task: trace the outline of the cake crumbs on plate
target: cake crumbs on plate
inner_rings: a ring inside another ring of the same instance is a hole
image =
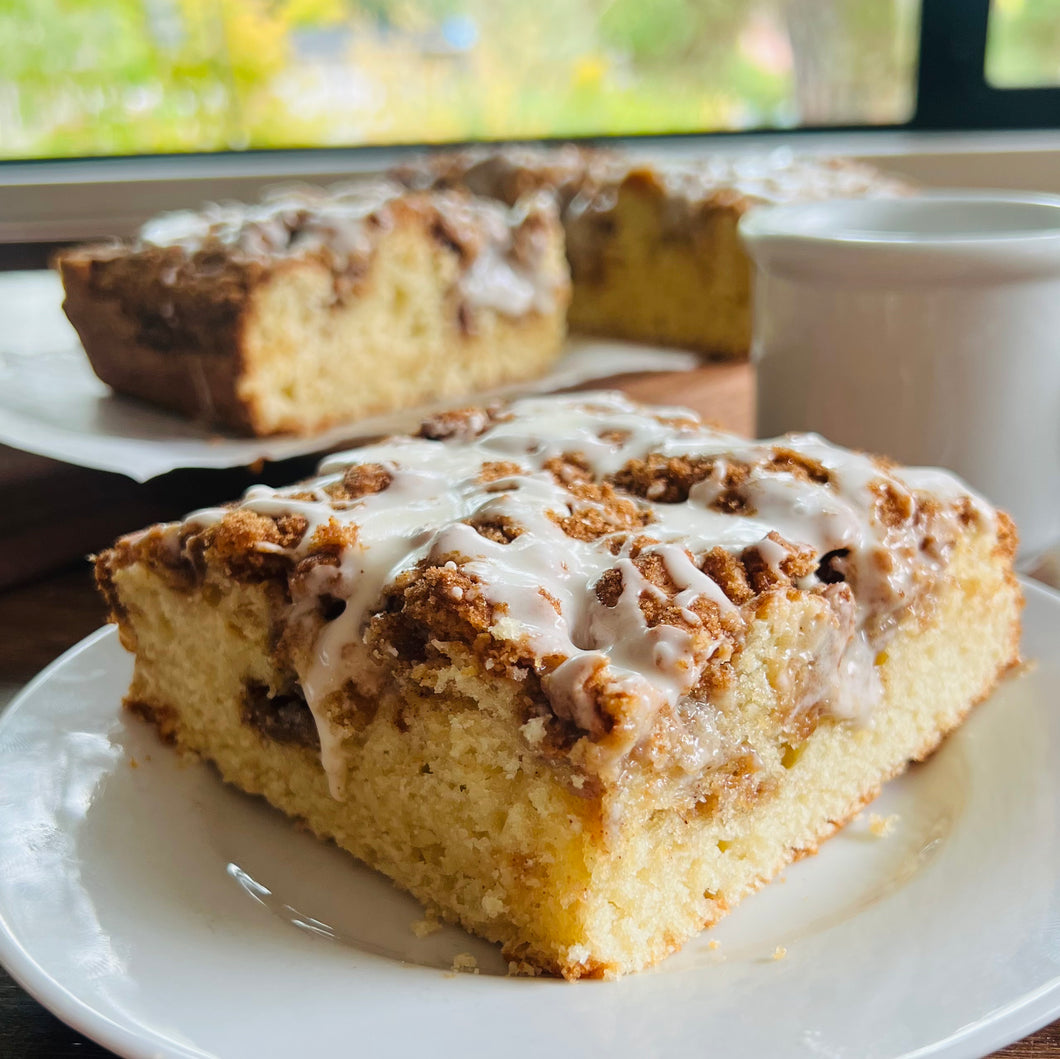
[[[891,834],[900,820],[900,814],[895,813],[885,816],[874,813],[869,816],[869,830],[876,838],[882,838]]]
[[[720,947],[720,942],[716,939],[711,939],[708,944],[708,948],[712,951],[717,951]]]
[[[452,962],[452,971],[459,973],[464,973],[479,974],[479,970],[476,957],[472,954],[467,952],[457,953]]]
[[[419,938],[425,938],[435,933],[439,932],[442,928],[442,924],[437,918],[432,916],[428,913],[424,918],[414,921],[410,924],[410,928],[413,934]]]
[[[786,947],[778,945],[775,949],[772,955],[772,959],[775,961],[779,961],[785,959],[787,955],[787,951]]]

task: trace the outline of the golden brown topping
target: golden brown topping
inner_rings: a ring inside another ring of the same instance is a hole
[[[312,552],[340,557],[346,549],[355,546],[357,539],[358,527],[352,523],[345,523],[333,518],[318,527],[311,540],[310,545]]]
[[[727,487],[713,500],[710,506],[717,511],[731,514],[751,516],[755,514],[755,510],[748,497],[736,487]]]
[[[660,424],[680,433],[697,431],[703,426],[702,422],[691,415],[667,413],[668,414],[656,414],[651,417]]]
[[[523,468],[519,465],[510,461],[486,461],[482,466],[479,476],[479,480],[484,483],[490,483],[507,478],[515,477],[524,473]]]
[[[715,547],[705,554],[700,564],[702,571],[718,584],[727,597],[735,604],[741,605],[753,598],[754,592],[748,579],[744,564],[738,557],[722,547]]]
[[[616,607],[623,591],[623,578],[620,570],[612,568],[605,571],[597,582],[594,591],[597,598],[604,606],[611,608]]]
[[[956,509],[958,520],[962,526],[966,527],[981,524],[982,518],[982,513],[977,507],[975,503],[970,496],[963,496],[956,502]],[[1004,518],[1008,518],[1007,513]],[[999,536],[1001,531],[999,526]]]
[[[544,599],[548,601],[555,611],[557,615],[562,615],[562,606],[558,598],[542,586],[538,592]]]
[[[386,468],[377,463],[352,464],[345,472],[341,481],[330,486],[326,490],[333,499],[345,499],[352,500],[381,492],[388,488],[392,480],[392,475]]]
[[[629,554],[631,558],[635,559],[645,550],[661,543],[657,538],[646,534],[639,534],[632,539],[629,543]]]
[[[720,629],[719,618],[720,614],[717,604],[703,595],[686,605],[678,606],[673,600],[679,591],[670,574],[662,556],[656,552],[640,551],[632,561],[644,580],[660,592],[656,593],[644,587],[638,595],[638,604],[647,626],[670,625],[690,631],[715,631]],[[612,568],[602,574],[594,589],[597,598],[605,607],[616,607],[624,590],[624,578],[620,569]],[[697,615],[698,623],[689,619],[689,613]]]
[[[743,550],[741,558],[749,583],[756,594],[764,592],[775,586],[791,584],[795,580],[813,573],[817,567],[816,553],[812,548],[787,542],[775,531],[771,531],[766,538],[784,550],[784,556],[779,562],[766,558],[760,545],[754,545]]]
[[[789,473],[798,478],[820,484],[829,484],[831,480],[831,474],[820,462],[804,454],[785,447],[775,447],[773,455],[766,465],[771,470]]]
[[[457,409],[437,413],[422,423],[416,436],[432,440],[450,440],[469,441],[479,436],[500,419],[500,408],[496,406]]]
[[[544,462],[543,469],[552,474],[558,484],[568,486],[575,482],[588,482],[593,480],[593,474],[592,469],[582,453],[568,453],[559,456],[550,458]]]
[[[658,453],[652,453],[643,459],[630,460],[612,479],[620,488],[656,503],[679,503],[687,501],[691,488],[709,478],[717,479],[722,488],[710,506],[721,512],[739,514],[754,514],[747,496],[741,491],[751,472],[751,465],[736,460],[711,457],[668,457]]]
[[[210,537],[210,544],[216,556],[223,558],[230,552],[251,550],[260,542],[279,544],[281,536],[275,520],[244,508],[230,510],[215,526],[203,531]]]
[[[678,503],[686,501],[691,487],[710,476],[716,462],[713,457],[668,457],[655,452],[641,460],[635,459],[628,462],[612,479],[615,485],[633,494],[658,503]]]
[[[493,623],[493,608],[481,592],[475,579],[458,566],[448,563],[442,566],[426,566],[410,571],[398,578],[390,595],[406,618],[416,620],[431,630],[433,637],[440,640],[456,640],[473,644],[476,634],[486,632]]]
[[[278,544],[284,548],[294,548],[300,543],[308,527],[308,521],[304,516],[292,513],[277,515],[274,520],[279,536]]]
[[[548,668],[563,660],[539,656],[526,641],[498,641],[490,632],[498,613],[503,614],[507,608],[503,603],[495,609],[483,593],[477,580],[454,563],[441,566],[421,566],[402,574],[386,592],[381,611],[371,621],[370,641],[374,652],[388,665],[392,665],[395,649],[400,658],[413,661],[444,655],[443,644],[459,643],[483,661],[486,670],[497,677],[515,674],[528,693],[537,689],[534,667]],[[543,591],[543,595],[554,608],[556,601]]]
[[[998,511],[998,524],[997,529],[998,541],[994,553],[1003,558],[1012,559],[1016,554],[1019,542],[1018,531],[1011,517],[1005,511]]]
[[[766,538],[786,549],[788,555],[780,561],[779,566],[783,574],[793,581],[809,576],[816,569],[817,555],[815,549],[807,545],[793,543],[786,540],[776,531],[771,531]]]
[[[480,255],[490,236],[483,227],[481,203],[462,190],[455,190],[448,195],[443,205],[426,197],[418,196],[404,201],[432,214],[429,231],[432,237],[443,247],[454,253],[462,263],[470,262]]]
[[[430,227],[430,236],[442,246],[455,254],[462,260],[474,256],[474,247],[466,244],[463,237],[465,233],[460,229],[450,223],[444,215],[437,215]]]
[[[607,482],[597,484],[590,481],[576,481],[569,485],[570,491],[575,499],[568,514],[551,511],[547,512],[548,517],[563,529],[568,536],[581,541],[593,541],[612,532],[641,528],[652,520],[653,516],[650,510],[639,508],[633,501],[619,496]]]
[[[660,171],[653,166],[642,164],[638,164],[629,169],[623,180],[623,186],[632,191],[644,193],[653,193],[660,194],[665,192],[665,187]]]
[[[894,483],[881,478],[870,483],[869,490],[874,497],[873,514],[882,525],[892,529],[902,525],[913,518],[916,509],[912,495],[904,490],[899,490]],[[924,509],[924,515],[930,515],[928,511]]]
[[[494,516],[474,518],[468,521],[468,524],[474,527],[480,535],[496,543],[505,544],[510,543],[524,532],[523,528],[506,516],[498,515]]]
[[[261,545],[272,545],[282,549],[285,534],[290,535],[296,527],[290,526],[282,532],[275,519],[244,509],[235,509],[230,511],[216,524],[203,530],[191,532],[183,542],[183,549],[195,564],[208,558],[210,562],[219,564],[228,577],[246,579],[266,579],[280,575],[290,566],[290,558],[279,552],[261,548]]]
[[[303,659],[318,636],[339,665],[330,686],[352,679],[362,694],[373,694],[387,671],[411,680],[441,679],[463,657],[478,659],[491,678],[510,678],[516,693],[565,732],[587,733],[599,752],[571,748],[571,763],[589,771],[630,752],[650,729],[655,709],[675,711],[686,697],[724,711],[732,666],[751,622],[797,601],[810,618],[797,629],[810,648],[791,648],[810,677],[769,674],[785,699],[808,711],[837,691],[841,652],[879,649],[895,616],[916,603],[951,551],[963,518],[989,520],[991,514],[959,491],[921,494],[861,456],[830,448],[817,438],[792,436],[775,447],[719,435],[679,419],[664,426],[603,395],[583,407],[577,398],[558,414],[550,399],[534,399],[505,410],[446,412],[423,426],[425,440],[395,439],[329,459],[319,480],[287,491],[253,490],[240,508],[200,513],[188,523],[137,537],[136,548],[159,550],[178,578],[241,564],[240,577],[276,572],[277,592],[290,591],[290,658]],[[755,522],[703,512],[704,503],[722,512],[762,512]]]

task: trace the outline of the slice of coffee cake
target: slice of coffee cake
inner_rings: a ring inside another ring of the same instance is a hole
[[[411,193],[396,184],[378,182],[322,190],[309,187],[278,192],[255,206],[232,205],[161,216],[147,225],[132,244],[102,244],[61,253],[58,262],[66,292],[65,308],[99,377],[115,389],[174,409],[204,421],[252,434],[311,433],[337,423],[447,397],[460,396],[544,374],[561,352],[570,285],[555,207],[547,196],[532,197],[511,208],[459,192]]]
[[[719,358],[747,358],[750,347],[751,263],[736,232],[740,216],[757,205],[838,197],[863,197],[908,193],[909,186],[864,164],[847,159],[795,155],[786,149],[753,155],[715,154],[682,162],[650,163],[613,151],[579,148],[569,144],[557,147],[483,147],[432,154],[394,169],[395,177],[413,187],[464,188],[509,203],[532,191],[553,194],[561,212],[574,287],[569,319],[571,330],[688,347]]]
[[[580,976],[612,976],[654,964],[839,827],[910,761],[928,755],[1017,658],[1021,596],[1011,568],[1016,538],[1010,521],[941,471],[903,469],[805,435],[754,443],[706,427],[689,413],[636,406],[617,394],[538,399],[437,417],[419,432],[329,458],[313,480],[278,491],[256,486],[239,503],[125,537],[97,560],[98,580],[136,665],[126,705],[152,720],[163,735],[213,761],[228,781],[271,802],[386,874],[444,917],[503,945],[514,967]]]

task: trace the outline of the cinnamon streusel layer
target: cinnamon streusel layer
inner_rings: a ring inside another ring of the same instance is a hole
[[[268,800],[385,873],[443,916],[503,945],[514,970],[608,977],[654,964],[841,825],[912,759],[924,758],[1017,659],[1021,597],[1011,569],[1016,537],[1011,522],[943,471],[901,468],[806,435],[754,443],[708,428],[686,411],[640,407],[615,394],[529,400],[438,416],[419,432],[328,458],[314,480],[280,490],[255,487],[240,502],[125,537],[97,560],[97,577],[137,666],[126,704],[151,719],[165,737],[214,761],[227,780]]]

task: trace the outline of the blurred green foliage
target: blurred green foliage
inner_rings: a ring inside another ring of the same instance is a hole
[[[988,80],[998,87],[1060,86],[1060,0],[992,0],[988,26],[986,73]]]
[[[533,0],[250,0],[0,0],[0,157],[59,157],[275,147],[693,131],[764,125],[901,122],[911,111],[919,0]],[[1026,69],[1060,46],[1059,0],[998,0],[1006,10],[1001,37],[1005,71]]]

